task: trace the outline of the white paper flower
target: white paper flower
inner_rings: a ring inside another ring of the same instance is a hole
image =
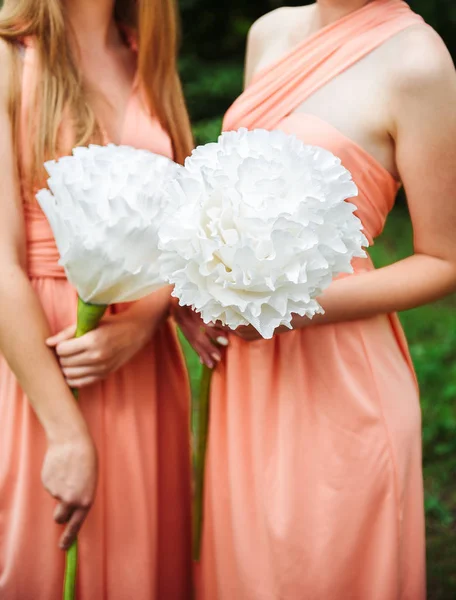
[[[159,231],[160,245],[163,250],[163,272],[175,287],[174,292],[182,305],[189,305],[199,312],[206,323],[218,320],[234,329],[241,325],[252,324],[264,338],[272,337],[274,330],[281,325],[290,326],[293,313],[310,317],[323,311],[316,299],[338,274],[352,271],[351,262],[354,256],[366,256],[361,246],[367,246],[360,221],[353,213],[356,207],[345,201],[357,195],[357,189],[349,173],[334,155],[323,149],[305,145],[295,137],[277,131],[241,130],[220,135],[218,142],[197,148],[168,188],[170,203],[176,207],[163,223]]]
[[[94,146],[75,148],[71,156],[48,162],[45,166],[50,176],[48,183],[50,190],[41,190],[36,196],[51,226],[61,258],[60,263],[64,268],[69,281],[75,286],[81,299],[88,303],[103,304],[132,301],[148,294],[164,284],[160,277],[158,261],[159,255],[157,230],[164,213],[163,186],[181,167],[165,157],[126,146]]]

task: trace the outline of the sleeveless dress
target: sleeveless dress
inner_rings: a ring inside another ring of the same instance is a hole
[[[161,326],[152,341],[125,366],[102,382],[80,391],[80,405],[98,450],[99,478],[96,500],[79,535],[79,559],[76,600],[186,600],[191,597],[191,555],[189,407],[189,390],[185,368],[173,324],[169,321]],[[39,477],[47,445],[44,433],[27,399],[5,361],[0,357],[0,594],[1,600],[61,600],[64,571],[64,553],[57,548],[62,529],[52,521],[55,502],[43,488]],[[48,222],[35,200],[23,198],[27,241],[28,274],[47,316],[52,332],[56,333],[76,320],[76,294],[58,263],[59,257]],[[126,113],[121,143],[172,157],[170,137],[146,110],[138,86],[134,85]],[[23,62],[23,95],[21,134],[21,164],[28,148],[26,123],[36,68],[36,54],[32,43],[27,43]],[[128,308],[127,304],[110,308],[114,313]]]
[[[424,512],[421,461],[421,418],[417,385],[406,342],[397,317],[392,315],[310,327],[250,343],[232,335],[226,357],[213,376],[205,496],[205,515],[201,564],[196,567],[199,600],[425,600]],[[239,127],[277,129],[297,136],[305,143],[324,147],[339,156],[359,187],[359,197],[353,199],[370,241],[380,234],[399,187],[390,173],[366,151],[322,119],[294,111],[315,92],[400,31],[423,21],[399,0],[374,0],[363,8],[317,32],[259,74],[226,114],[224,130],[235,130]],[[370,259],[356,259],[354,276],[374,268]]]

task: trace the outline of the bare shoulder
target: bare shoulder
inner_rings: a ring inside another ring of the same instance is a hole
[[[255,21],[251,27],[249,33],[249,40],[256,41],[266,40],[272,35],[276,36],[281,34],[286,36],[291,26],[296,26],[296,19],[301,21],[307,17],[311,10],[313,5],[297,7],[281,7],[267,13]]]
[[[256,21],[251,27],[248,35],[245,80],[246,84],[248,84],[257,68],[272,61],[285,52],[296,43],[296,29],[301,32],[306,30],[306,25],[314,5],[309,5],[302,7],[282,7],[274,10],[264,15]]]
[[[456,86],[456,71],[452,58],[441,37],[430,27],[426,25],[418,25],[404,31],[397,38],[394,50],[395,58],[392,74],[392,81],[394,89],[401,94],[406,94],[435,89],[436,92],[440,86],[451,87]]]

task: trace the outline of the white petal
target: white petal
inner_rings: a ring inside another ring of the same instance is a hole
[[[161,254],[158,248],[158,230],[167,212],[165,208],[170,199],[166,193],[166,187],[181,167],[162,156],[125,146],[100,146],[92,145],[87,148],[75,148],[72,155],[45,165],[50,176],[48,184],[54,194],[42,189],[36,196],[51,225],[61,257],[60,262],[83,300],[101,304],[107,304],[136,300],[162,286],[165,281],[161,274]]]
[[[163,251],[163,277],[175,285],[174,293],[181,303],[198,309],[206,322],[220,320],[231,328],[250,323],[266,338],[271,337],[275,329],[281,325],[290,326],[293,314],[301,314],[310,318],[322,310],[316,299],[339,273],[352,271],[351,260],[364,254],[362,247],[366,242],[359,219],[353,214],[355,207],[345,201],[357,195],[357,188],[339,158],[324,149],[303,144],[299,139],[279,131],[241,129],[237,132],[224,132],[216,143],[197,147],[178,174],[176,183],[168,187],[171,205],[181,208],[169,212],[165,223],[159,229],[160,246]]]

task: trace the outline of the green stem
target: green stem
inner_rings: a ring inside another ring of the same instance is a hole
[[[79,298],[77,309],[77,324],[75,336],[77,338],[81,337],[97,327],[107,308],[105,305],[97,305],[86,303]],[[63,600],[74,600],[75,596],[75,590],[78,556],[78,545],[76,540],[69,549],[66,554],[66,562],[64,580]],[[73,396],[78,400],[79,395],[77,389],[72,389]]]
[[[77,567],[78,557],[78,545],[76,540],[69,549],[66,554],[66,560],[64,582],[64,592],[63,596],[64,600],[74,600],[75,596],[75,588]]]
[[[203,521],[204,483],[207,444],[209,423],[210,405],[210,388],[213,371],[206,366],[203,366],[199,395],[194,400],[192,406],[193,440],[193,513],[192,517],[193,529],[193,559],[199,562],[201,553],[201,542]]]

